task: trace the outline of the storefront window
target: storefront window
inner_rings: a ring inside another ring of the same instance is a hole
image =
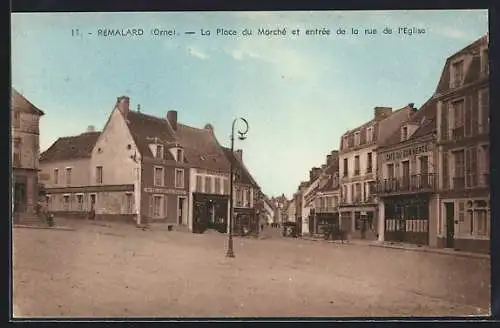
[[[488,231],[488,214],[486,210],[477,210],[476,213],[476,225],[475,223],[476,230],[476,234],[479,235],[483,235],[481,236],[487,235]]]

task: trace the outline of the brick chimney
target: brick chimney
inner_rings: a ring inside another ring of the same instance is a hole
[[[119,110],[125,117],[127,116],[129,111],[130,111],[130,101],[129,97],[125,96],[120,96],[122,97],[118,97],[117,100],[116,106]]]
[[[310,170],[309,179],[310,177],[309,181],[313,181],[320,176],[321,172],[321,168],[315,167],[314,167]]]
[[[242,149],[239,149],[234,151],[236,158],[238,158],[242,163]]]
[[[374,117],[376,121],[381,120],[391,115],[392,111],[392,108],[390,107],[375,107],[374,110]]]
[[[177,131],[177,111],[173,110],[171,110],[167,112],[167,120],[174,131]]]

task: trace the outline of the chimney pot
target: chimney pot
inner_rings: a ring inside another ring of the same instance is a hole
[[[122,96],[117,98],[117,102],[116,106],[124,116],[128,116],[127,115],[130,109],[129,104],[130,106],[130,98],[126,96]]]
[[[170,124],[173,130],[176,131],[177,131],[177,111],[173,110],[171,110],[167,112],[167,120]]]
[[[95,127],[93,125],[89,125],[87,128],[87,132],[95,132]]]
[[[390,107],[375,107],[374,110],[374,116],[375,120],[381,120],[389,116],[392,112],[392,108]]]
[[[212,131],[214,130],[214,127],[209,123],[207,123],[204,127],[204,129]]]

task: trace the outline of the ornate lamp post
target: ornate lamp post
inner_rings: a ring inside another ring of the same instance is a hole
[[[232,236],[233,222],[234,209],[233,202],[233,186],[234,172],[233,161],[230,161],[230,195],[229,202],[230,206],[229,227],[228,247],[226,257],[233,258],[235,257],[233,247],[233,240]],[[239,140],[245,140],[249,129],[249,125],[246,119],[240,117],[233,120],[232,124],[231,137],[230,135],[231,143],[231,154],[234,155],[234,137],[236,122],[240,121],[244,124],[244,128],[237,131]]]

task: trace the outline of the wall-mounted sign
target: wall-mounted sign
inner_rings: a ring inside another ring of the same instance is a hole
[[[171,189],[163,188],[155,188],[147,187],[149,188],[144,188],[144,192],[148,193],[167,194],[181,195],[185,195],[188,193],[184,190]]]
[[[384,161],[393,161],[398,160],[402,158],[407,158],[407,157],[419,155],[419,154],[429,152],[432,148],[432,144],[430,143],[426,143],[428,144],[424,144],[416,145],[412,146],[395,151],[385,153],[383,157]]]

